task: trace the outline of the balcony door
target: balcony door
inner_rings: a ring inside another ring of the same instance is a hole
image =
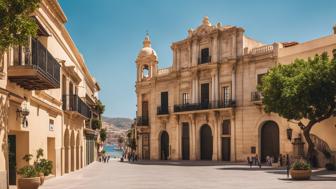
[[[201,84],[201,107],[203,108],[207,108],[209,105],[209,83],[203,83],[205,84]]]
[[[207,63],[210,62],[210,57],[209,48],[205,48],[201,50],[201,64]]]
[[[162,113],[168,113],[168,92],[161,92],[161,109]]]
[[[75,110],[75,101],[73,89],[74,87],[73,88],[73,84],[71,81],[69,84],[69,103],[70,107],[69,107],[71,111]]]
[[[143,101],[142,104],[142,116],[144,117],[148,117],[148,101]]]
[[[183,160],[187,160],[191,159],[189,157],[190,151],[190,147],[189,140],[190,142],[189,135],[189,124],[187,122],[183,122],[185,123],[182,123],[182,158]]]

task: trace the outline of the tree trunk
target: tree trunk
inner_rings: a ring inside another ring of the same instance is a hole
[[[317,163],[316,160],[316,154],[315,145],[311,139],[310,136],[310,132],[314,124],[315,123],[310,123],[304,128],[303,129],[303,134],[308,145],[307,159],[310,161],[311,165],[316,166],[317,166],[316,163]]]

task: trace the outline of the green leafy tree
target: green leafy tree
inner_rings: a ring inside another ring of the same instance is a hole
[[[299,127],[303,130],[303,134],[308,144],[308,158],[312,159],[315,155],[315,148],[310,136],[311,129],[318,123],[335,115],[336,115],[336,103],[335,99],[336,93],[336,50],[333,51],[334,57],[331,61],[326,53],[321,54],[307,60],[297,59],[292,64],[286,65],[280,65],[270,70],[268,74],[263,77],[262,84],[258,88],[261,92],[264,98],[263,99],[264,109],[266,113],[274,112],[287,119],[296,122]]]
[[[38,7],[41,0],[0,0],[0,54],[12,45],[24,45],[27,43],[30,36],[36,36],[38,28],[38,26],[34,19],[31,17],[33,13]]]
[[[99,114],[103,114],[105,110],[105,106],[99,99],[96,104],[96,108],[95,106],[97,112],[99,112]]]
[[[105,142],[107,137],[106,129],[101,129],[100,132],[100,138],[102,142]]]

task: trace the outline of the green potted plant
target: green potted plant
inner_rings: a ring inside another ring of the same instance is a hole
[[[39,162],[41,158],[42,156],[43,158],[43,148],[42,150],[41,148],[37,150],[36,153],[36,160],[34,161],[34,165],[35,169],[39,176],[41,181],[41,186],[44,182],[44,174],[41,166],[39,166]]]
[[[292,178],[292,179],[297,180],[309,180],[311,176],[312,173],[311,166],[310,164],[303,160],[296,160],[292,165],[290,170],[290,174]]]
[[[17,173],[22,177],[18,178],[18,189],[38,189],[41,183],[41,179],[38,174],[34,166],[31,165],[26,165],[18,170]],[[29,162],[33,156],[30,154],[28,154],[23,157],[23,158],[27,163],[28,164],[29,164]]]

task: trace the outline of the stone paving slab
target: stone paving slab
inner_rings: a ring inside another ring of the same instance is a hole
[[[48,180],[40,189],[220,189],[226,188],[230,189],[281,189],[290,188],[294,189],[298,188],[311,189],[332,189],[336,182],[336,172],[315,171],[311,181],[295,181],[287,179],[285,170],[269,168],[266,167],[261,169],[255,167],[251,169],[247,165],[232,164],[228,164],[221,162],[213,162],[195,161],[191,162],[175,161],[170,161],[166,162],[160,161],[145,161],[136,163],[120,162],[114,160],[109,163],[102,163],[96,162],[82,169],[64,176]]]

